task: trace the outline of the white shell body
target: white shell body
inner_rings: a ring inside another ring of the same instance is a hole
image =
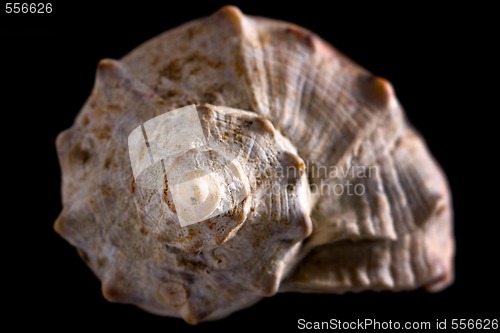
[[[188,23],[146,42],[119,61],[103,60],[99,64],[95,87],[72,127],[58,136],[57,148],[63,175],[62,197],[64,207],[54,229],[72,244],[101,281],[104,296],[111,301],[135,304],[146,310],[162,315],[181,317],[191,323],[221,318],[280,291],[340,293],[346,291],[415,289],[423,286],[432,291],[441,289],[453,281],[453,243],[450,197],[445,178],[421,138],[407,123],[389,83],[360,68],[309,31],[288,23],[245,16],[233,7],[225,7],[212,16]],[[199,121],[200,127],[185,127],[192,119]],[[165,123],[176,130],[164,131]]]

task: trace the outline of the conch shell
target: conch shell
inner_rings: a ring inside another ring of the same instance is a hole
[[[445,177],[429,153],[421,137],[408,123],[389,83],[359,67],[308,30],[288,23],[243,15],[236,7],[225,7],[209,17],[190,22],[146,42],[119,61],[105,59],[99,62],[95,87],[72,127],[57,136],[57,149],[62,172],[63,209],[55,224],[55,230],[74,246],[102,283],[103,296],[112,302],[131,303],[156,314],[179,317],[191,323],[222,318],[276,293],[289,291],[331,293],[370,290],[400,290],[420,288],[437,291],[452,283],[454,250],[450,197]]]

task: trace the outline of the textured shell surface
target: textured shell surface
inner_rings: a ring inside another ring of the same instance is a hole
[[[451,201],[445,176],[428,151],[423,139],[408,123],[389,82],[361,68],[311,32],[290,23],[243,15],[237,8],[228,6],[208,17],[190,22],[151,39],[119,60],[104,59],[99,63],[94,88],[71,128],[57,137],[57,150],[62,171],[62,211],[55,224],[56,231],[72,244],[102,283],[102,293],[108,301],[134,304],[152,313],[182,318],[190,323],[219,319],[279,292],[343,293],[348,291],[425,289],[436,292],[452,283],[454,249]],[[175,123],[174,131],[150,127],[152,118]],[[147,160],[147,151],[160,156],[176,151],[171,157]],[[149,164],[148,173],[136,173],[139,163]],[[192,117],[200,127],[180,127]],[[135,154],[129,149],[136,143],[144,149]],[[192,145],[190,136],[202,137]],[[140,143],[143,136],[150,138],[147,144]]]

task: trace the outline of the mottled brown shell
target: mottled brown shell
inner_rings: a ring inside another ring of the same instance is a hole
[[[451,282],[453,249],[450,198],[445,177],[430,155],[421,138],[407,123],[390,84],[356,65],[309,31],[288,23],[245,16],[235,7],[225,7],[211,16],[188,23],[146,42],[119,61],[101,60],[94,89],[72,127],[58,136],[57,147],[63,178],[63,210],[54,228],[74,246],[102,282],[103,295],[110,301],[132,303],[157,314],[180,317],[191,323],[221,318],[278,291],[331,292],[415,289],[423,286],[437,291]],[[135,186],[128,153],[127,136],[142,123],[163,113],[195,103],[204,134],[223,149],[236,151],[250,192],[232,211],[183,228],[177,223],[168,192],[149,191]],[[366,190],[361,194],[326,193],[312,189],[349,184]],[[360,166],[377,170],[367,178],[347,172],[332,174],[320,170],[351,170]],[[299,170],[294,174],[278,172],[256,172],[264,170],[288,170]]]

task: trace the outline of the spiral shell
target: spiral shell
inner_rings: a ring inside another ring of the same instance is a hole
[[[453,250],[450,195],[445,178],[420,137],[408,124],[390,84],[359,67],[309,31],[288,23],[245,16],[235,7],[224,7],[213,15],[186,24],[146,42],[119,61],[104,59],[99,64],[94,88],[73,126],[57,137],[57,149],[63,177],[62,190],[63,208],[54,229],[74,246],[101,281],[104,295],[109,301],[134,304],[153,313],[184,318],[189,323],[218,319],[280,291],[329,292],[412,289],[422,287],[435,292],[451,283]]]

